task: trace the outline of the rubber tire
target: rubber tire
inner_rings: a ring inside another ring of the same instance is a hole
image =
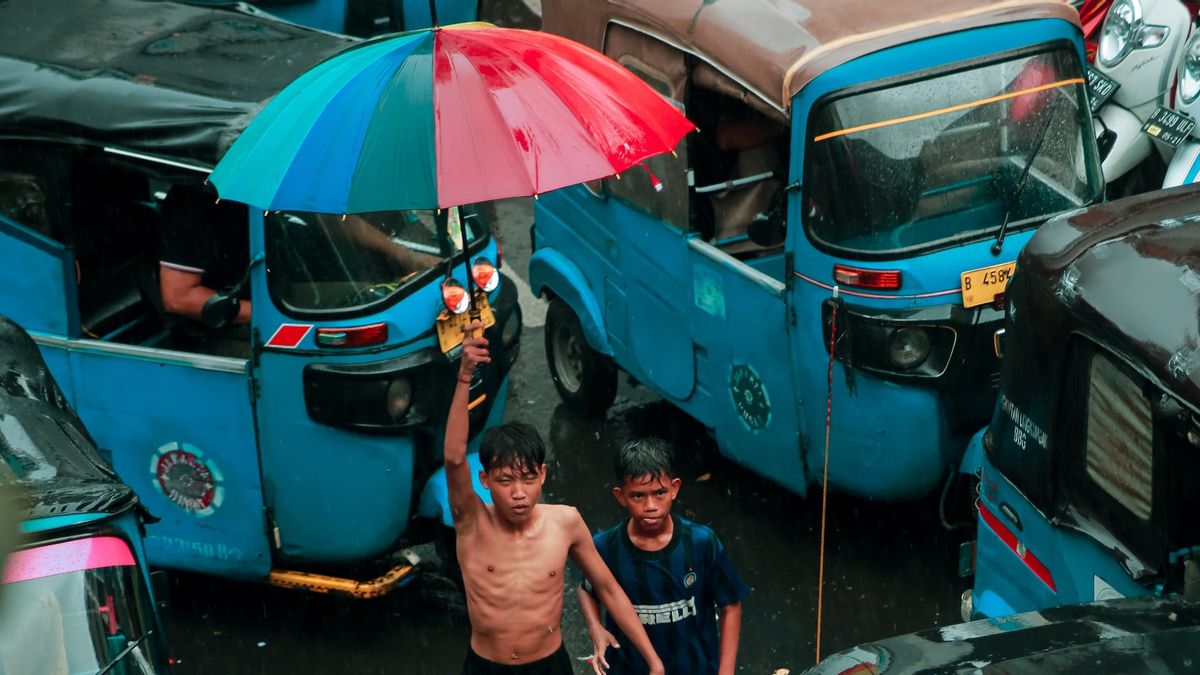
[[[618,385],[617,369],[611,358],[594,350],[588,343],[579,320],[569,305],[558,297],[551,301],[547,311],[544,334],[546,358],[555,387],[563,401],[573,410],[586,417],[602,416],[614,402]],[[558,364],[560,352],[567,348],[574,356],[563,355],[564,360],[578,361],[575,374],[560,372]]]

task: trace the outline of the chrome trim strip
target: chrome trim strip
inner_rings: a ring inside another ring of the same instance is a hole
[[[166,159],[125,150],[104,145],[103,150],[109,153],[128,157],[165,165],[196,171],[206,174],[210,174],[213,169],[200,166]]]
[[[245,375],[247,371],[248,360],[235,358],[199,354],[86,339],[69,339],[42,333],[30,332],[31,336],[38,345],[59,348],[69,352],[94,353],[126,357],[166,364],[186,366],[204,370],[235,373]]]
[[[784,297],[786,287],[783,283],[740,261],[710,244],[699,239],[688,239],[688,244],[690,248],[719,264],[732,268],[752,282],[779,297]]]

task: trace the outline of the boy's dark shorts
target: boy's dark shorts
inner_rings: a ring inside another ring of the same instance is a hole
[[[573,670],[570,658],[563,644],[557,651],[546,657],[537,661],[518,665],[511,665],[498,663],[482,658],[469,648],[462,671],[463,675],[573,675]]]

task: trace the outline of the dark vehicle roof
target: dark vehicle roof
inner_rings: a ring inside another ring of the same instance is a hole
[[[137,499],[131,489],[121,481],[99,455],[83,424],[71,409],[41,356],[37,346],[25,331],[9,319],[0,316],[0,480],[15,486],[16,512],[21,519],[96,513],[116,513],[134,505]]]
[[[208,7],[137,0],[8,0],[0,3],[0,136],[59,139],[114,147],[211,168],[268,99],[313,65],[355,43],[354,39],[312,30],[273,19],[248,6]]]
[[[1060,0],[703,0],[543,0],[543,29],[574,39],[602,51],[605,29],[613,22],[636,27],[690,52],[696,53],[782,111],[788,109],[791,97],[820,73],[853,59],[886,48],[938,35],[978,27],[1039,18],[1060,18],[1079,25],[1078,12]]]
[[[1018,273],[1033,283],[1015,285],[1025,297],[1009,294],[1014,308],[1037,305],[1038,321],[1017,322],[1017,326],[1047,334],[1045,339],[1060,342],[1073,331],[1085,329],[1092,337],[1126,355],[1187,404],[1200,409],[1200,184],[1153,192],[1096,206],[1057,217],[1042,226],[1017,259]]]
[[[888,675],[965,672],[994,673],[1119,673],[1126,675],[1193,672],[1200,649],[1200,603],[1148,598],[1133,598],[1055,608],[941,627],[868,643],[831,656],[807,672],[813,675],[837,674],[860,664],[861,671]]]

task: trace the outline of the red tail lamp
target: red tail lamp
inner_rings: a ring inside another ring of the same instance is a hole
[[[370,346],[386,342],[388,337],[388,331],[386,323],[380,323],[353,327],[317,328],[316,342],[318,346],[327,347],[341,347],[346,348]]]
[[[900,270],[882,270],[851,267],[835,263],[833,270],[834,281],[838,284],[853,287],[878,290],[897,290],[901,288],[902,275]]]
[[[447,278],[441,283],[442,297],[445,305],[448,310],[456,315],[468,311],[470,300],[465,288],[456,280],[452,278]]]
[[[472,269],[472,275],[475,282],[478,287],[485,292],[490,292],[496,288],[499,284],[499,274],[497,269],[488,258],[480,257],[475,259]]]

